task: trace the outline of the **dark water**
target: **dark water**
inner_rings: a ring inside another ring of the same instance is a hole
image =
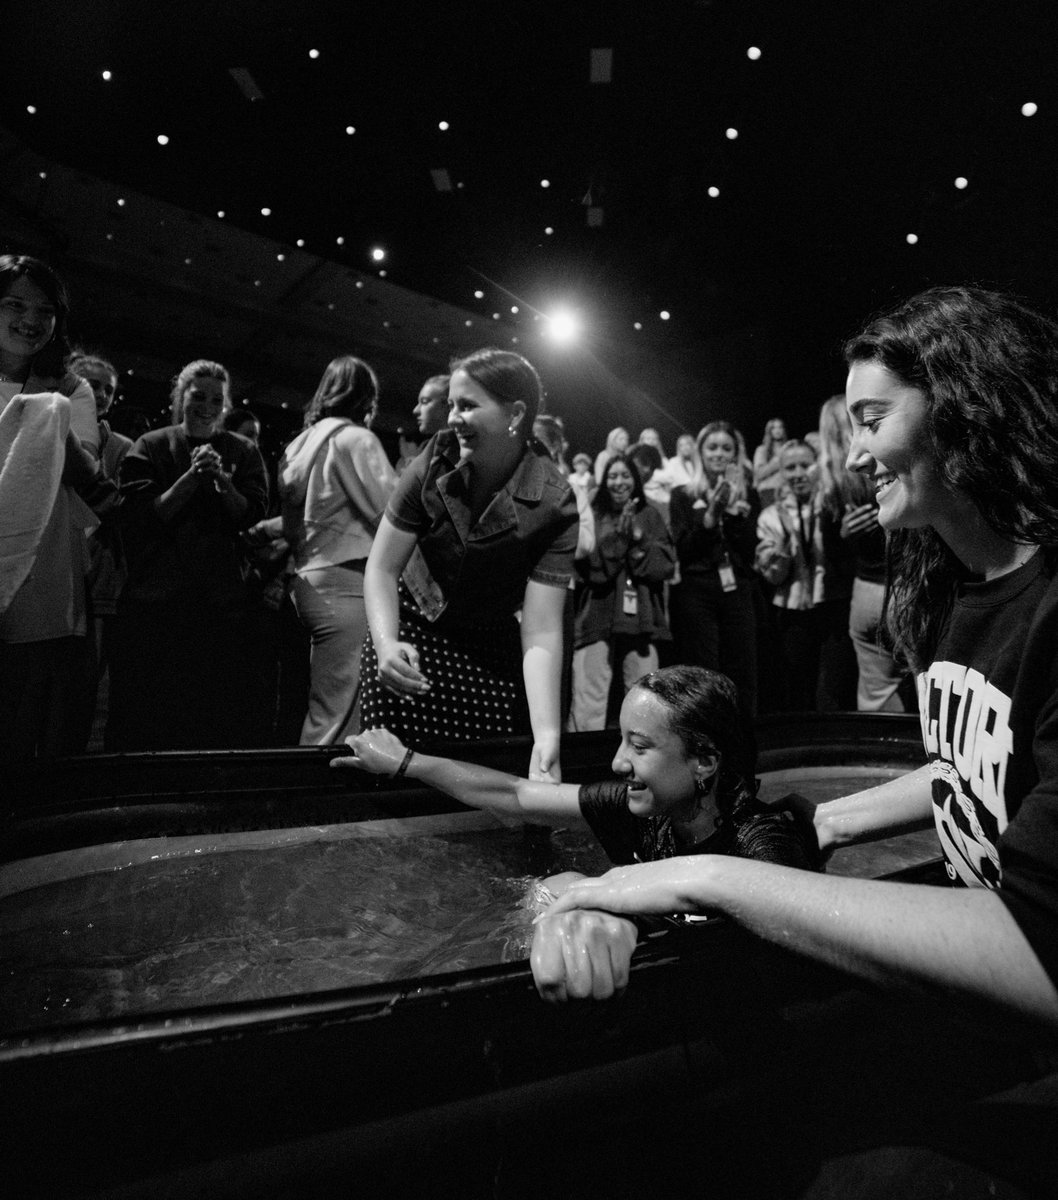
[[[539,899],[539,877],[530,874],[524,831],[505,828],[415,836],[350,836],[270,846],[238,847],[242,834],[214,836],[206,853],[161,858],[44,883],[0,900],[0,1032],[85,1020],[125,1016],[387,982],[526,958]],[[550,836],[554,855],[547,872],[572,869],[594,874],[608,866],[590,835],[556,831]]]
[[[125,1017],[411,979],[527,958],[533,917],[541,906],[539,876],[571,869],[597,875],[609,865],[588,831],[552,831],[548,861],[542,863],[520,827],[498,827],[479,813],[372,825],[217,835],[204,839],[163,839],[93,848],[6,867],[0,877],[10,894],[0,900],[0,1035],[97,1018]],[[760,795],[768,801],[793,790],[820,800],[877,784],[898,771],[816,768],[764,777]]]

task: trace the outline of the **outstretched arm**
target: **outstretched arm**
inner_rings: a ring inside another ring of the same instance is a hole
[[[546,912],[545,919],[580,907],[620,914],[661,914],[710,910],[722,912],[760,937],[875,982],[918,986],[943,992],[953,991],[1058,1025],[1058,992],[999,896],[988,889],[950,889],[821,875],[750,860],[704,854],[615,869],[601,877],[575,884]]]
[[[404,767],[403,774],[442,791],[469,806],[519,818],[524,821],[545,823],[555,820],[583,822],[579,802],[579,787],[530,780],[476,764],[413,752]],[[394,776],[399,773],[408,750],[389,730],[376,729],[346,738],[353,756],[332,760],[332,766],[357,768],[375,774]]]

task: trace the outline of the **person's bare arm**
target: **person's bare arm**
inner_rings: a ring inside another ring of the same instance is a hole
[[[620,868],[571,886],[545,914],[545,919],[580,907],[623,915],[711,911],[723,913],[762,938],[875,982],[914,986],[947,994],[953,992],[1058,1025],[1058,992],[999,895],[987,889],[952,889],[830,876],[734,857],[701,855]]]
[[[404,769],[404,774],[441,791],[470,806],[518,818],[531,823],[558,820],[584,823],[579,804],[579,786],[534,781],[477,764],[413,752]],[[357,768],[375,774],[396,776],[408,750],[395,735],[384,729],[376,729],[348,737],[345,742],[353,752],[351,756],[332,760],[332,766]]]

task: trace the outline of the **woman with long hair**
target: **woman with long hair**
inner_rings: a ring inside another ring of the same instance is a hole
[[[733,426],[723,420],[704,425],[697,438],[692,482],[671,492],[670,522],[679,562],[679,582],[670,588],[670,609],[678,661],[721,671],[736,683],[741,711],[749,722],[756,716],[759,594],[753,568],[759,503],[738,461],[738,443]]]
[[[113,624],[110,706],[105,741],[107,750],[192,749],[264,744],[268,735],[268,701],[263,680],[261,632],[249,586],[249,567],[240,534],[264,516],[269,495],[262,455],[251,442],[220,427],[223,413],[230,408],[230,377],[224,365],[200,358],[185,365],[174,379],[171,391],[172,424],[141,436],[122,462],[122,531],[129,572]]]
[[[563,608],[577,542],[578,511],[571,486],[531,431],[542,400],[542,386],[535,368],[519,354],[487,347],[455,361],[450,372],[448,429],[436,434],[402,476],[381,520],[364,574],[370,636],[364,648],[362,724],[395,729],[407,738],[461,741],[533,730],[532,775],[559,780]]]
[[[889,534],[890,586],[886,619],[898,653],[917,673],[927,765],[890,783],[816,805],[812,820],[822,852],[934,822],[953,888],[841,878],[709,856],[621,868],[572,887],[550,912],[581,906],[620,914],[719,911],[767,939],[873,981],[926,992],[944,1012],[960,997],[991,1021],[1024,1030],[1058,1027],[1058,843],[1054,835],[1058,772],[1058,327],[1054,320],[1003,294],[970,287],[931,288],[872,321],[847,343],[847,403],[854,431],[847,464],[874,482],[880,526]]]
[[[592,501],[595,527],[595,545],[591,553],[576,563],[584,586],[577,596],[572,683],[573,694],[568,726],[571,731],[597,730],[606,727],[615,668],[620,670],[623,691],[642,675],[658,668],[658,642],[670,640],[664,600],[664,584],[674,574],[675,552],[663,515],[646,500],[637,466],[627,455],[616,454],[608,462],[601,486]]]
[[[4,255],[0,257],[0,759],[77,753],[87,740],[82,714],[89,614],[86,602],[86,575],[89,565],[85,530],[98,523],[81,496],[90,498],[101,479],[96,403],[88,384],[66,368],[69,303],[66,286],[50,265],[27,255]]]
[[[364,596],[364,574],[375,531],[396,482],[396,474],[370,425],[377,407],[378,385],[374,371],[358,357],[343,354],[330,361],[304,414],[304,431],[286,447],[278,470],[283,534],[290,547],[295,575],[292,596],[299,617],[312,639],[308,709],[300,737],[301,744],[320,745],[336,743],[358,728],[361,652],[368,629]]]
[[[763,508],[776,501],[782,486],[779,452],[788,439],[786,424],[781,417],[772,417],[766,423],[761,443],[755,449],[752,460],[753,482]]]
[[[604,471],[607,464],[613,455],[626,452],[630,444],[630,437],[626,428],[620,426],[611,429],[607,435],[604,447],[596,456],[594,470],[595,477],[597,484],[601,485]]]

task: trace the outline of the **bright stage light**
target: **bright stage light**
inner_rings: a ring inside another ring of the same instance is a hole
[[[546,335],[557,344],[568,344],[576,340],[580,332],[580,323],[577,317],[568,310],[558,310],[550,315],[547,319]]]

